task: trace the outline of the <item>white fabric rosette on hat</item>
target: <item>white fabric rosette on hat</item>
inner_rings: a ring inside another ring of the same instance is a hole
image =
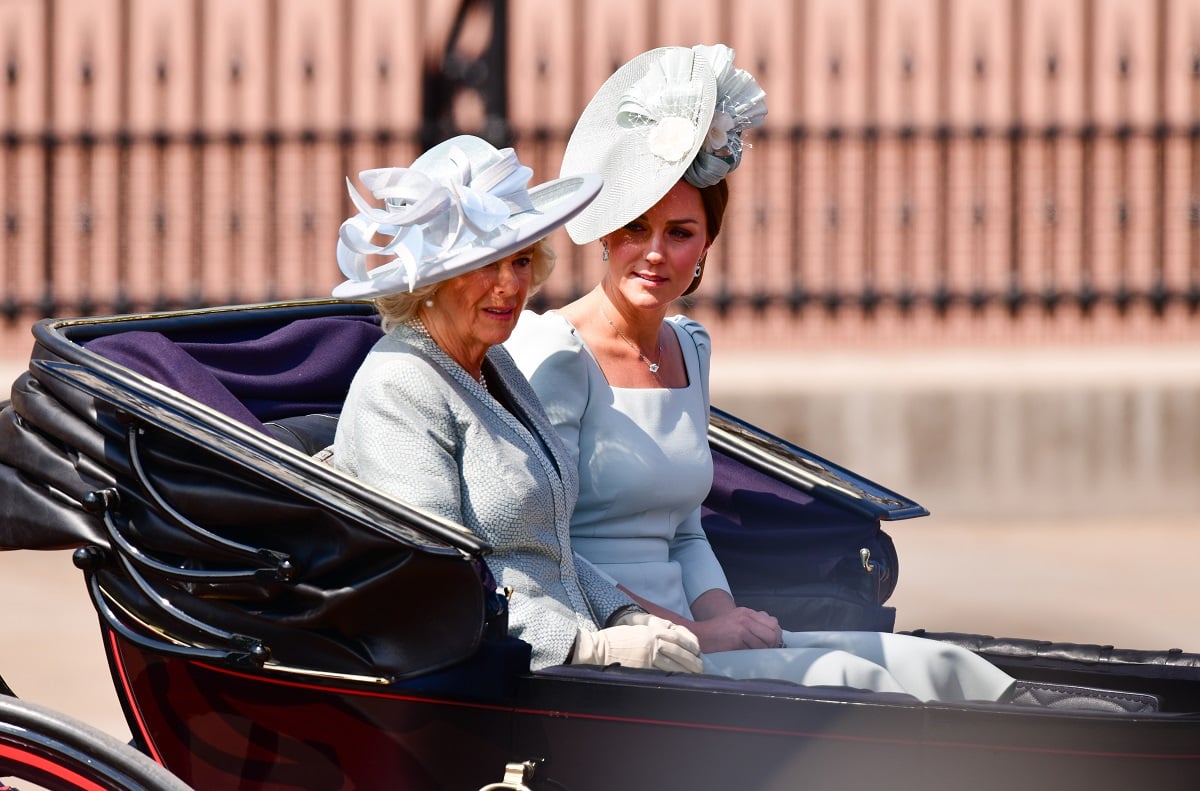
[[[582,173],[527,188],[533,170],[521,164],[511,148],[498,150],[478,137],[464,135],[447,140],[424,153],[407,168],[393,167],[360,171],[360,182],[383,207],[372,206],[347,179],[348,193],[358,212],[342,223],[337,244],[337,263],[347,280],[333,289],[333,297],[348,299],[372,298],[436,283],[473,270],[517,252],[564,224],[596,196],[602,184],[599,175]],[[371,267],[372,261],[390,259]]]
[[[607,79],[584,110],[568,142],[560,173],[561,177],[584,173],[599,173],[605,181],[599,197],[565,226],[577,245],[593,241],[630,222],[654,205],[681,177],[700,189],[718,183],[739,165],[743,149],[742,132],[761,124],[766,116],[765,94],[750,74],[733,66],[734,51],[723,44],[707,46],[658,48],[634,57]]]

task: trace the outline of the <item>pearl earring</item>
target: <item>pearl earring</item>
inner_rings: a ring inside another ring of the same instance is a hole
[[[424,304],[427,308],[431,308],[434,306],[434,302],[432,298],[430,298],[425,300]]]

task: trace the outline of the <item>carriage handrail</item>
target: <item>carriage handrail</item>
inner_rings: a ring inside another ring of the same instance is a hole
[[[828,500],[871,518],[890,521],[926,516],[930,513],[920,504],[798,446],[755,427],[714,406],[711,410],[708,438],[712,449],[723,452],[736,452],[746,463],[819,499]]]
[[[77,549],[73,557],[75,565],[85,572],[86,583],[94,606],[106,625],[123,638],[144,649],[187,659],[203,659],[236,665],[261,667],[271,654],[259,640],[229,634],[240,643],[235,649],[207,648],[164,639],[158,640],[147,637],[126,625],[112,608],[95,572],[104,562],[104,549],[93,545]]]
[[[266,582],[289,581],[294,577],[295,568],[289,559],[274,568],[223,570],[191,569],[158,561],[143,551],[126,537],[112,514],[119,506],[119,495],[114,488],[87,493],[83,503],[86,510],[100,513],[108,535],[121,551],[123,557],[127,557],[136,564],[169,578],[193,582]],[[255,550],[214,537],[216,545],[236,551],[242,550],[264,556],[268,553],[278,556],[282,554],[269,550]],[[175,525],[185,532],[213,535],[179,516],[181,522]],[[178,514],[156,496],[156,502],[173,517]]]

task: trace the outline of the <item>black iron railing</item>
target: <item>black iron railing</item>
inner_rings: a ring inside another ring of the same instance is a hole
[[[461,128],[513,145],[543,179],[553,176],[574,117],[608,69],[643,48],[692,34],[671,30],[658,2],[646,2],[635,17],[617,18],[606,4],[467,0],[441,11],[415,0],[388,5],[389,19],[365,18],[382,6],[350,0],[335,4],[266,0],[248,4],[15,1],[1,6],[3,75],[0,85],[0,277],[7,283],[0,314],[10,323],[48,315],[108,313],[324,295],[338,279],[332,253],[337,227],[348,211],[342,180],[363,168],[408,162],[423,148]],[[937,29],[924,50],[898,33],[889,51],[894,8],[881,0],[842,4],[848,11],[781,1],[775,13],[710,0],[697,4],[698,17],[741,22],[739,58],[767,86],[772,110],[733,181],[734,201],[695,308],[754,320],[774,315],[870,318],[884,312],[903,318],[1002,313],[1014,322],[1033,315],[1195,314],[1200,307],[1200,32],[1173,37],[1177,25],[1199,32],[1200,0],[1097,4],[1017,0],[991,12],[1007,26],[1003,45],[957,42],[959,6],[942,0],[902,25],[914,41],[926,23]],[[559,233],[560,270],[537,299],[543,307],[588,290],[598,274],[594,250],[573,248]],[[800,46],[770,36],[772,23],[787,25]],[[858,31],[840,44],[845,25]],[[1034,25],[1058,18],[1052,31]]]

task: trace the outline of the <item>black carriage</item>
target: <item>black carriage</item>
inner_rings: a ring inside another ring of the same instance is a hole
[[[113,679],[137,748],[195,788],[298,789],[397,788],[476,789],[507,777],[507,787],[556,788],[980,788],[1192,788],[1200,771],[1200,656],[1178,651],[1141,651],[964,634],[922,633],[976,650],[1020,680],[1014,699],[999,703],[924,703],[903,695],[606,667],[561,666],[531,673],[528,646],[506,634],[504,597],[489,581],[486,545],[471,533],[363,485],[312,455],[331,440],[342,398],[360,361],[381,330],[366,303],[316,301],[38,323],[29,371],[16,382],[0,418],[0,548],[75,549],[74,558],[97,613]],[[900,571],[894,548],[881,524],[926,514],[920,505],[715,408],[709,434],[717,474],[703,522],[740,602],[776,613],[787,628],[893,629],[894,613],[886,604]]]

